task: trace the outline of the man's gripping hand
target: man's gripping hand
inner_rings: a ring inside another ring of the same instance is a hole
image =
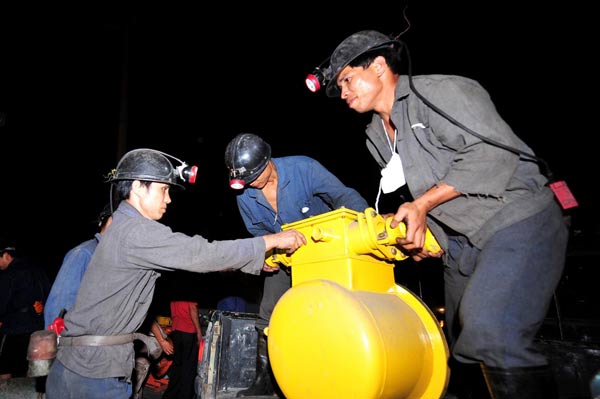
[[[303,234],[302,234],[296,230],[292,229],[273,234],[263,236],[266,246],[266,251],[268,251],[275,248],[283,250],[288,254],[295,252],[298,248],[307,243],[307,241]]]

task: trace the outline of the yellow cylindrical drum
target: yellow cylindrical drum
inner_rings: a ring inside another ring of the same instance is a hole
[[[434,399],[442,397],[449,377],[447,368],[448,348],[440,327],[435,317],[419,298],[401,286],[396,285],[388,292],[354,291],[330,280],[316,279],[295,285],[282,296],[274,309],[268,329],[268,347],[271,364],[277,381],[287,399],[318,399],[421,398]]]

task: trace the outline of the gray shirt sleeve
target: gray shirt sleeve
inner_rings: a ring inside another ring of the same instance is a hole
[[[141,219],[142,223],[136,223],[129,231],[126,251],[127,257],[126,261],[147,268],[163,270],[185,270],[193,272],[211,272],[229,269],[239,269],[243,272],[255,274],[259,274],[262,269],[265,257],[265,244],[262,238],[247,238],[234,240],[210,241],[199,235],[190,236],[180,233],[172,232],[170,228],[157,222]]]

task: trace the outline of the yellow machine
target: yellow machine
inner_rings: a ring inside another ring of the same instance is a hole
[[[363,213],[343,208],[283,226],[284,230],[295,229],[304,234],[309,243],[290,255],[274,253],[267,259],[267,263],[291,266],[293,287],[281,297],[274,310],[267,329],[269,358],[277,381],[287,399],[330,399],[409,398],[438,399],[445,393],[449,376],[447,344],[438,321],[428,307],[416,295],[394,282],[393,261],[408,258],[395,246],[396,238],[405,237],[406,229],[403,223],[393,230],[390,225],[391,218],[385,219],[370,208]],[[425,247],[432,252],[437,252],[440,246],[428,230]]]

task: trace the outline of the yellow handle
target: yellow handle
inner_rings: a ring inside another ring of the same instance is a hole
[[[396,229],[391,229],[391,221],[394,219],[391,216],[386,219],[386,226],[389,232],[390,243],[395,243],[395,238],[402,238],[402,239],[406,237],[406,226],[402,221],[397,225]],[[431,232],[429,228],[427,228],[425,236],[424,250],[434,254],[440,252],[441,248],[439,244],[434,236]]]
[[[271,250],[266,253],[265,263],[271,267],[279,267],[280,265],[287,266],[291,266],[291,256],[286,254],[282,252],[280,253],[275,250]]]

